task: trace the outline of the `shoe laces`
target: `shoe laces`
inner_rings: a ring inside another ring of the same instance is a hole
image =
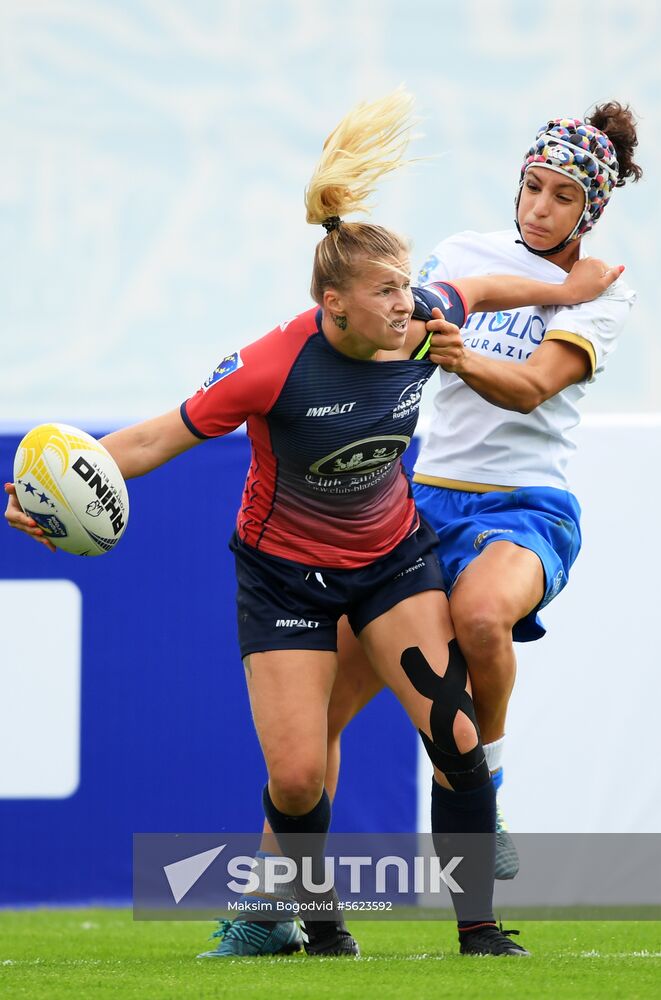
[[[223,938],[227,934],[230,929],[232,925],[232,921],[225,919],[220,921],[217,929],[211,935],[210,940],[216,938]]]
[[[502,935],[510,937],[511,936],[518,936],[521,932],[517,929],[504,929],[503,926],[502,921],[499,921],[498,928],[499,931]]]

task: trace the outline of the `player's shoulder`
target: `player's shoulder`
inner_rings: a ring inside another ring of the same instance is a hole
[[[224,357],[191,400],[195,400],[194,406],[200,407],[209,412],[233,406],[234,412],[240,416],[239,424],[247,415],[267,412],[287,381],[296,361],[307,342],[318,333],[317,315],[319,310],[315,307],[281,323],[265,334]],[[199,430],[207,433],[204,427],[197,424]],[[216,436],[217,431],[208,436]]]
[[[598,298],[605,303],[612,302],[624,302],[633,305],[637,297],[635,290],[627,283],[623,277],[620,277]]]
[[[448,236],[439,242],[424,263],[419,273],[419,283],[424,284],[442,277],[449,281],[454,277],[464,277],[496,270],[505,273],[520,269],[520,249],[516,243],[516,233],[512,230],[496,232],[479,232],[471,230],[466,230]]]
[[[475,248],[481,250],[487,247],[501,248],[515,246],[516,234],[515,230],[507,230],[488,232],[465,230],[453,234],[441,240],[434,249],[439,252],[449,249],[455,249],[470,250]]]
[[[270,362],[274,365],[296,355],[307,340],[319,332],[318,321],[319,308],[315,306],[289,319],[283,321],[265,334],[242,348],[240,352],[244,362],[259,360],[265,355],[269,357]]]
[[[260,343],[268,338],[285,340],[300,339],[304,340],[318,331],[318,320],[319,306],[314,306],[292,317],[282,321],[275,327],[254,343]]]
[[[306,342],[318,332],[317,318],[318,308],[312,308],[280,324],[258,338],[252,340],[223,358],[200,388],[206,393],[222,381],[224,391],[232,387],[238,392],[245,392],[248,384],[258,395],[268,391],[269,386],[282,384]],[[240,377],[227,379],[236,372]]]
[[[573,305],[560,307],[551,323],[560,329],[577,330],[586,335],[590,332],[595,336],[606,335],[610,338],[615,331],[622,330],[636,300],[636,293],[622,279],[618,279],[609,288],[594,299]]]
[[[597,321],[601,319],[607,320],[612,317],[619,319],[627,315],[637,299],[637,294],[624,277],[620,276],[607,289],[594,299],[571,306],[561,307],[559,311],[568,312],[574,316],[582,316]],[[582,250],[581,259],[591,255]]]

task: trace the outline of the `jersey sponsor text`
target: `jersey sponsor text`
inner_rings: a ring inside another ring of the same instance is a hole
[[[350,412],[356,404],[356,400],[351,402],[315,407],[308,408],[306,416],[318,417],[338,415]]]
[[[317,621],[311,620],[307,620],[303,618],[291,618],[287,619],[276,619],[276,627],[292,628],[294,627],[314,629],[318,628],[320,623]]]

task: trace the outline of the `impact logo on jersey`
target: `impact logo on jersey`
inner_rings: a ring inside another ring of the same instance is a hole
[[[215,384],[224,378],[242,367],[243,363],[239,352],[234,353],[225,357],[216,367],[202,385],[202,389],[205,393]]]

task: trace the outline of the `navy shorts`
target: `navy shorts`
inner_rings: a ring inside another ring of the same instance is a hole
[[[354,569],[332,569],[305,565],[266,554],[240,541],[235,533],[229,543],[236,563],[238,631],[241,655],[278,649],[337,650],[337,622],[342,615],[347,614],[352,630],[357,634],[369,623],[408,597],[427,590],[446,590],[435,550],[439,538],[422,517],[418,529],[399,543],[393,551],[365,567]]]
[[[537,487],[483,493],[467,492],[413,482],[413,492],[417,505],[437,533],[439,540],[438,556],[443,572],[447,592],[450,593],[459,575],[489,544],[499,541],[508,541],[534,552],[542,562],[545,578],[545,594],[538,607],[514,625],[512,633],[515,641],[531,641],[542,637],[546,631],[537,613],[559,594],[568,581],[569,571],[581,548],[580,507],[572,493],[555,488]]]

